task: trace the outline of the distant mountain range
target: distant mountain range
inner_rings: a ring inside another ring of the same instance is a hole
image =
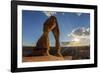
[[[89,46],[91,44],[84,43],[84,44],[81,42],[71,41],[67,41],[69,42],[61,42],[61,46],[65,47],[66,46]]]

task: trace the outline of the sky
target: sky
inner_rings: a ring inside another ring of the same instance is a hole
[[[43,25],[46,19],[50,17],[52,15],[56,16],[58,22],[60,33],[60,43],[64,42],[75,41],[73,40],[78,41],[79,38],[82,42],[83,41],[82,45],[83,43],[87,44],[89,43],[90,27],[90,14],[88,13],[84,13],[68,12],[58,12],[42,11],[38,11],[26,10],[22,10],[22,41],[24,46],[35,46],[38,40],[41,36],[43,32],[42,29],[43,31]],[[53,37],[52,32],[50,32],[49,37],[50,41],[50,45],[53,46],[54,46],[55,42],[54,35]],[[88,42],[88,43],[85,42],[89,41]]]

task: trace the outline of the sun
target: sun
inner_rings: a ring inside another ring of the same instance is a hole
[[[74,38],[73,41],[78,42],[81,40],[77,38]]]

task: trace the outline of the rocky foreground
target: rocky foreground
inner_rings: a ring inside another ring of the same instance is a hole
[[[63,57],[58,57],[54,55],[56,53],[56,49],[55,51],[54,47],[51,47],[51,48],[50,52],[51,56],[33,56],[33,52],[34,54],[33,49],[35,48],[31,47],[23,47],[23,60],[22,58],[23,62],[33,62],[37,61],[35,62],[40,61],[50,61],[63,60],[73,60],[86,59],[90,59],[90,47],[88,46],[76,46],[74,47],[62,47],[61,51],[61,55],[62,53]]]

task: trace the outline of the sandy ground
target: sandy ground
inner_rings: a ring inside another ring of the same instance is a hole
[[[37,57],[23,57],[23,62],[33,62],[46,61],[52,61],[63,60],[67,59],[65,60],[71,60],[72,58],[72,56],[66,56],[66,58],[53,56],[39,56]]]

